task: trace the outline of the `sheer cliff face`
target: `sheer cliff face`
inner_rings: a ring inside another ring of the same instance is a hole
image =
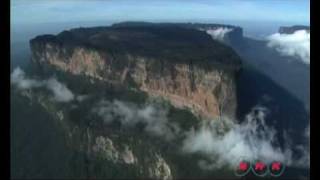
[[[151,96],[156,96],[161,97],[171,102],[174,106],[183,108],[187,107],[194,113],[206,118],[215,118],[223,114],[232,117],[235,115],[236,107],[236,95],[235,76],[240,67],[240,61],[236,55],[231,50],[219,43],[211,40],[211,37],[200,31],[179,29],[180,32],[176,34],[175,39],[164,40],[169,34],[160,35],[164,30],[158,31],[153,28],[149,31],[145,29],[139,35],[136,28],[133,30],[129,28],[124,31],[121,29],[112,29],[112,32],[107,29],[92,30],[81,33],[81,37],[87,37],[76,43],[73,39],[77,39],[79,30],[73,30],[69,32],[70,40],[65,40],[59,36],[41,36],[31,40],[32,60],[42,65],[48,65],[56,67],[61,70],[75,74],[82,74],[99,79],[108,83],[124,85],[138,89],[148,93]],[[190,39],[188,32],[194,37],[205,38],[203,42]],[[150,46],[156,48],[155,52],[150,51]],[[179,42],[179,35],[185,35]],[[168,33],[174,33],[170,29]]]

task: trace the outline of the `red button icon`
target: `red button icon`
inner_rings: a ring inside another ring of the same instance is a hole
[[[258,176],[264,176],[268,173],[268,169],[266,164],[264,162],[260,161],[256,161],[253,165],[253,173]]]
[[[239,166],[239,170],[244,171],[246,171],[249,167],[248,163],[244,162],[240,162]]]
[[[270,175],[273,176],[277,177],[282,175],[284,171],[285,167],[284,166],[281,162],[275,161],[271,163],[269,167],[270,171]]]
[[[236,169],[236,173],[235,171],[236,176],[245,176],[250,170],[250,162],[248,161],[243,160],[241,161],[240,161]]]
[[[273,168],[270,168],[274,171],[277,171],[281,169],[281,163],[279,162],[275,162],[273,163],[272,163],[271,167]]]
[[[262,162],[257,162],[255,165],[255,170],[258,171],[263,171],[266,167],[266,165]]]

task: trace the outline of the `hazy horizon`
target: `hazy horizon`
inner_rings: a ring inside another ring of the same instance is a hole
[[[181,0],[156,0],[152,1],[144,0],[137,1],[127,0],[116,1],[112,0],[105,1],[99,0],[64,0],[57,0],[51,1],[45,0],[41,1],[37,0],[13,0],[11,3],[11,15],[13,24],[21,24],[26,23],[28,24],[50,22],[63,22],[86,21],[97,21],[101,20],[112,21],[126,21],[130,20],[155,21],[162,20],[183,21],[209,21],[207,20],[240,21],[279,22],[285,23],[290,22],[300,24],[309,24],[310,20],[310,2],[307,0],[298,0],[294,1],[288,0],[275,1],[259,0],[215,0],[217,1],[201,0],[196,1],[192,0],[179,1]]]
[[[116,22],[131,21],[165,22],[217,23],[234,25],[242,27],[246,36],[258,38],[276,32],[280,26],[303,25],[310,25],[310,2],[307,0],[302,0],[292,1],[288,0],[274,1],[271,4],[270,1],[262,0],[257,1],[253,0],[218,0],[214,1],[204,0],[200,0],[196,1],[192,0],[181,1],[177,0],[166,0],[162,1],[158,0],[152,1],[143,0],[139,1],[124,0],[118,1],[110,0],[106,1],[98,0],[55,0],[51,1],[45,0],[13,0],[11,3],[11,36],[12,42],[21,41],[26,41],[37,35],[45,33],[57,33],[63,30],[77,27],[100,26],[106,26]]]

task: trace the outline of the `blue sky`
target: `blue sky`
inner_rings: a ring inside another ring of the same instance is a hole
[[[116,21],[135,20],[158,21],[212,21],[216,20],[237,21],[279,22],[290,22],[300,24],[309,24],[310,12],[310,4],[309,0],[210,0],[128,0],[11,0],[11,20],[12,24],[24,24],[60,22],[95,21]]]

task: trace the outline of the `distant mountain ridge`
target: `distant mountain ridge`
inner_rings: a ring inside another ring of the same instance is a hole
[[[213,23],[161,23],[141,22],[136,22],[128,21],[130,22],[126,22],[116,23],[111,26],[114,27],[147,27],[145,26],[152,27],[156,26],[159,27],[159,26],[166,27],[171,26],[187,28],[195,29],[204,31],[211,30],[216,30],[220,28],[224,28],[232,30],[228,33],[227,33],[225,38],[225,42],[234,44],[237,43],[241,43],[242,40],[243,42],[243,29],[239,26],[230,25]]]
[[[296,31],[301,30],[307,30],[309,33],[310,29],[310,26],[299,25],[295,25],[293,26],[284,26],[280,27],[278,32],[281,34],[292,34]]]

